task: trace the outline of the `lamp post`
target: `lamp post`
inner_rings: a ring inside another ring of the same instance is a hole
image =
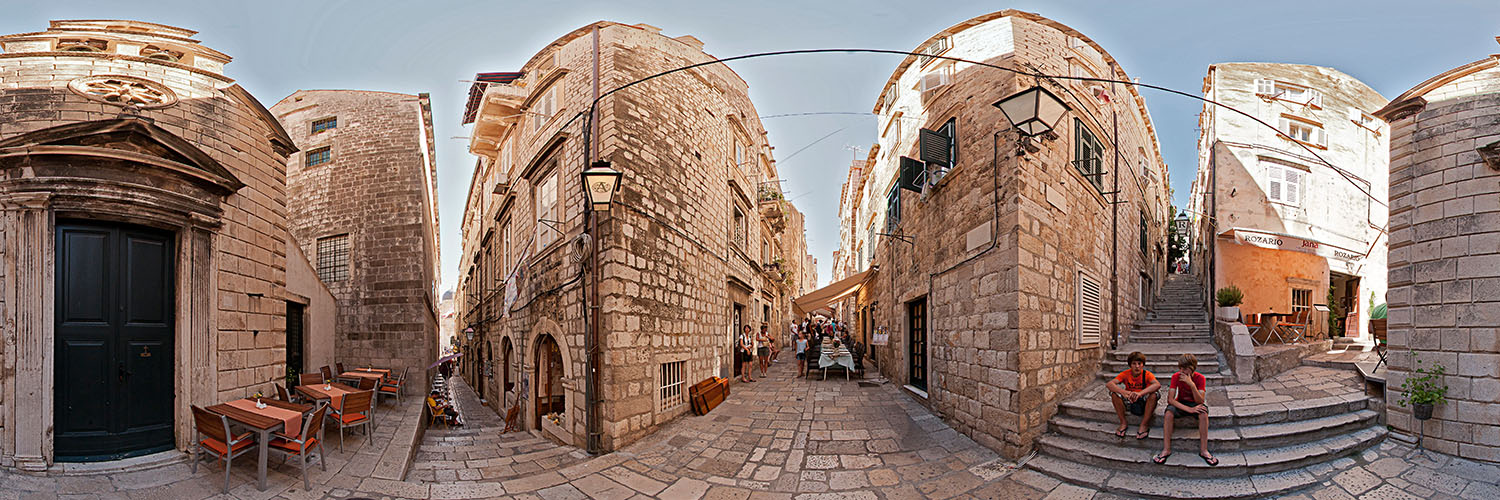
[[[586,449],[591,455],[602,452],[602,413],[599,406],[602,400],[600,392],[602,356],[598,336],[600,329],[598,284],[600,280],[598,232],[598,219],[600,214],[608,211],[614,195],[618,190],[623,174],[611,167],[608,161],[600,160],[592,162],[580,175],[586,197],[584,209],[588,228],[587,234],[593,235],[594,243],[589,245],[588,268],[586,283],[587,295],[585,313],[586,332],[585,337],[585,349],[587,357],[585,388],[586,416]]]
[[[1012,126],[1024,137],[1033,137],[1052,134],[1057,121],[1070,109],[1056,95],[1040,86],[1035,86],[997,101],[992,105],[1000,109]]]

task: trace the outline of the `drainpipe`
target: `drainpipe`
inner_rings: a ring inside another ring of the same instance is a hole
[[[1112,222],[1111,283],[1111,337],[1110,346],[1112,350],[1118,348],[1118,335],[1119,325],[1118,306],[1119,302],[1118,291],[1118,213],[1120,190],[1118,183],[1118,177],[1120,154],[1118,123],[1118,109],[1113,100],[1116,85],[1112,81],[1110,90],[1111,98],[1110,103],[1112,118],[1112,131],[1114,151],[1113,165],[1111,170],[1113,198],[1111,202]],[[1115,74],[1115,63],[1110,63],[1111,77]]]
[[[602,439],[601,379],[602,359],[600,344],[599,297],[599,248],[603,241],[598,232],[598,217],[593,213],[593,209],[586,197],[583,201],[588,234],[594,235],[588,249],[588,277],[587,298],[585,302],[585,319],[586,323],[585,346],[587,361],[585,377],[586,421],[586,448],[588,453],[596,455],[603,452]],[[600,58],[599,46],[600,30],[596,24],[592,31],[593,42],[592,91],[593,100],[597,102],[600,92],[599,70]],[[584,140],[585,156],[585,168],[593,162],[597,149],[594,143],[598,135],[592,132],[599,122],[595,116],[590,116],[586,132],[589,136]]]

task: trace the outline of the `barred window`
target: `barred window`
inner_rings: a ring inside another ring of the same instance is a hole
[[[322,119],[316,120],[311,123],[311,133],[318,133],[330,129],[336,128],[337,124],[336,117],[329,117]]]
[[[685,401],[683,388],[685,376],[684,371],[686,361],[676,361],[661,364],[660,393],[660,411],[664,412],[681,406]]]
[[[306,154],[305,166],[309,167],[321,164],[331,162],[331,146],[326,146],[324,147],[311,150]]]
[[[317,273],[321,281],[326,283],[340,281],[349,280],[349,234],[341,234],[317,239]]]

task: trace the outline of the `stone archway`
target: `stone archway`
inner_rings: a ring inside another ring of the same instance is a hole
[[[561,381],[566,377],[561,347],[552,334],[540,334],[534,344],[535,368],[533,374],[534,385],[533,389],[535,405],[534,418],[537,427],[541,428],[543,419],[552,414],[562,415],[563,420],[567,418],[567,403],[566,392]]]
[[[500,387],[500,407],[502,414],[516,403],[510,401],[510,395],[514,388],[516,380],[513,374],[515,363],[515,349],[511,338],[508,334],[501,338],[501,372],[499,377]]]

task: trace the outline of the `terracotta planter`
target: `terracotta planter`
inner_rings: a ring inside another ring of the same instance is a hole
[[[1424,421],[1431,418],[1434,406],[1433,404],[1427,404],[1417,403],[1412,406],[1414,411],[1413,416],[1418,420]]]

